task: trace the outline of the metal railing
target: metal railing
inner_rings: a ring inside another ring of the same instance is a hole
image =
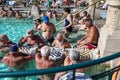
[[[110,55],[111,56],[108,56],[98,59],[90,61],[83,62],[79,64],[75,64],[67,66],[55,67],[55,68],[41,69],[32,70],[22,71],[16,71],[10,72],[8,71],[0,72],[0,78],[7,77],[15,77],[30,76],[40,75],[54,73],[66,71],[71,70],[73,70],[73,73],[75,73],[75,70],[79,68],[82,68],[90,66],[95,65],[108,61],[112,60],[116,58],[120,57],[120,52],[118,52],[118,53]],[[75,80],[75,74],[73,74],[73,76],[74,80]],[[104,74],[102,73],[95,76],[101,76],[99,75]],[[95,78],[97,77],[93,76],[91,77]],[[110,74],[111,76],[111,73],[107,74],[109,75]],[[112,70],[111,68],[110,72]],[[113,69],[113,71],[112,74],[114,71]],[[105,71],[104,73],[106,73]]]

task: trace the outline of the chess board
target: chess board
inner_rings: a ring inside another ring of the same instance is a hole
[[[61,58],[64,53],[66,56],[69,55],[69,51],[72,49],[77,50],[75,51],[79,51],[80,55],[80,60],[91,60],[99,58],[99,51],[96,47],[96,49],[88,50],[90,49],[82,49],[72,48],[68,48],[64,49],[60,48],[50,47],[50,59],[54,60],[58,59],[62,59]],[[33,57],[36,53],[36,48],[22,47],[18,49],[20,50],[19,51],[23,53],[33,55]],[[40,52],[40,49],[39,50]]]

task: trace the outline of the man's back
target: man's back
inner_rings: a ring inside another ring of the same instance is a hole
[[[39,69],[50,68],[51,67],[55,67],[55,65],[53,61],[48,59],[44,60],[46,59],[42,59],[42,56],[41,58],[39,54],[36,54],[36,67]],[[39,58],[38,60],[37,58],[38,56]]]
[[[8,54],[7,53],[3,59],[2,58],[2,62],[3,62],[7,65],[11,67],[15,67],[21,64],[22,61],[23,63],[23,58],[20,56],[14,56],[13,54],[9,53]]]
[[[55,63],[52,61],[48,59],[50,58],[45,58],[47,59],[40,57],[42,56],[37,53],[35,57],[36,61],[36,65],[37,69],[43,69],[48,68],[55,67]],[[38,80],[53,80],[55,75],[56,74],[47,74],[45,75],[40,75],[38,76]]]

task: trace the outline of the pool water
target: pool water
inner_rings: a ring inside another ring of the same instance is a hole
[[[27,19],[23,19],[17,20],[14,18],[4,18],[0,19],[0,34],[7,34],[10,40],[12,40],[12,41],[17,43],[19,41],[20,37],[24,36],[26,32],[27,29],[31,29],[32,28],[34,24],[33,25],[33,20]]]
[[[11,40],[16,43],[18,43],[18,42],[20,38],[20,37],[24,37],[26,33],[27,28],[28,29],[32,29],[34,25],[34,20],[30,19],[23,19],[17,20],[14,18],[4,18],[0,19],[0,34],[7,34],[10,40]],[[56,24],[61,20],[56,21],[51,19],[50,22],[54,22],[52,23]],[[60,30],[62,25],[61,23],[59,26],[58,24],[57,28],[56,26],[57,30]]]
[[[10,40],[11,40],[16,43],[18,43],[18,42],[20,38],[20,37],[24,37],[26,33],[27,28],[28,29],[32,29],[34,25],[34,20],[30,19],[23,19],[17,20],[14,18],[4,18],[0,19],[0,34],[7,34]],[[70,35],[71,39],[69,40],[68,41],[73,45],[76,41],[77,40],[82,36],[80,35],[84,33],[81,31],[77,32],[75,32]],[[36,69],[35,62],[35,60],[30,60],[32,61],[28,61],[25,65],[25,69],[23,70],[31,70]],[[21,78],[13,79],[15,78],[0,78],[0,80],[37,80],[37,76],[33,76],[29,77],[25,77],[25,79]],[[9,67],[2,63],[0,63],[0,71],[9,71]],[[62,23],[60,24],[57,26],[56,25],[56,30],[59,31],[61,31],[63,25]],[[51,22],[55,24],[57,24],[61,21],[59,20],[55,21],[55,20],[50,19],[50,23]],[[56,32],[55,37],[56,35],[56,34],[59,32]]]
[[[1,18],[0,21],[0,34],[8,34],[6,35],[10,38],[9,39],[16,43],[18,43],[18,42],[20,38],[20,37],[24,37],[26,33],[27,28],[28,29],[32,29],[34,25],[34,20],[30,19],[23,19],[17,20],[14,18]],[[0,78],[0,80],[37,80],[37,76],[30,76],[26,77],[14,78]],[[35,67],[36,63],[35,65],[35,60],[31,60],[31,61],[26,62],[25,67],[23,70],[31,70],[36,69],[36,65]],[[0,62],[0,71],[9,71],[9,67],[4,64]],[[58,32],[60,30],[63,28],[61,26],[63,25],[61,24],[56,27]],[[50,19],[50,23],[51,22],[55,24],[57,24],[60,20],[57,21]]]

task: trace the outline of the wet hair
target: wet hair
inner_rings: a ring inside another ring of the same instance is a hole
[[[69,57],[74,61],[78,62],[78,61],[80,57],[80,55],[78,51],[74,50],[70,50]]]
[[[4,7],[2,7],[1,10],[4,10]]]
[[[72,12],[70,11],[72,10],[68,7],[66,8],[63,9],[63,10],[68,13]]]
[[[42,22],[42,21],[39,17],[39,19],[34,20],[37,21],[40,23]]]
[[[56,14],[58,12],[54,11],[53,10],[53,14]]]
[[[43,46],[41,49],[41,56],[45,57],[48,56],[49,51],[50,53],[50,48],[47,46]]]
[[[0,34],[0,41],[2,41],[9,40],[7,35],[5,34]]]
[[[94,24],[93,23],[92,19],[88,18],[84,20],[86,21],[84,22],[89,22],[90,24]]]
[[[88,14],[87,11],[82,12],[87,15]]]
[[[12,9],[10,6],[9,10],[11,11]]]

